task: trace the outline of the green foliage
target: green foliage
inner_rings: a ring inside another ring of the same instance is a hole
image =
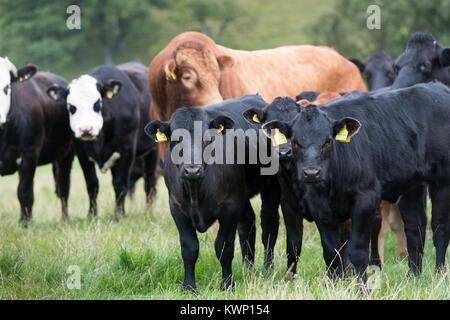
[[[313,43],[332,46],[345,56],[363,59],[369,56],[373,51],[384,50],[391,54],[394,58],[403,52],[411,32],[421,31],[433,34],[442,45],[450,45],[450,36],[447,31],[450,27],[450,0],[423,1],[419,0],[398,0],[394,1],[374,0],[337,0],[333,10],[322,15],[308,30],[312,36]],[[366,25],[366,21],[370,14],[366,12],[368,6],[373,4],[378,5],[381,10],[381,29],[369,30]]]

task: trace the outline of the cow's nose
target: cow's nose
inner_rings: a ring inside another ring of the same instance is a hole
[[[183,170],[183,177],[187,179],[194,179],[199,178],[201,174],[201,170],[200,166],[185,166]]]
[[[79,130],[80,135],[82,138],[85,137],[93,137],[94,129],[92,126],[82,126],[84,127],[80,127]]]
[[[291,157],[292,155],[292,151],[289,147],[289,149],[280,150],[280,152],[279,152],[281,157]]]
[[[303,170],[303,174],[307,181],[310,182],[316,181],[320,176],[320,169],[316,168],[306,168],[304,169]]]

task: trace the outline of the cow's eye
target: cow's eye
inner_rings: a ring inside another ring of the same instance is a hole
[[[101,111],[102,103],[102,102],[103,101],[99,100],[94,104],[93,109],[94,111],[98,113]]]
[[[430,70],[430,66],[425,62],[419,65],[419,70],[424,73],[429,72]]]
[[[69,112],[73,115],[77,110],[77,109],[74,105],[68,104],[68,108]]]
[[[394,65],[393,70],[394,68],[394,72],[397,76],[400,70],[400,67],[396,65]]]
[[[5,95],[7,95],[10,89],[10,86],[12,85],[9,84],[5,86],[3,92],[4,90]]]
[[[326,141],[325,142],[322,147],[322,150],[324,153],[329,151],[331,148],[332,144],[332,140],[330,139],[329,139]]]

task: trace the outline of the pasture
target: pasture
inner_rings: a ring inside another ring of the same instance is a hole
[[[18,175],[0,177],[0,299],[240,299],[450,299],[450,272],[436,275],[434,271],[435,254],[430,227],[430,205],[428,205],[428,222],[423,274],[419,277],[407,277],[407,260],[399,257],[394,234],[388,229],[385,244],[385,261],[381,273],[377,274],[380,286],[369,294],[358,295],[356,277],[332,281],[327,278],[318,231],[314,225],[305,221],[302,252],[298,268],[298,277],[293,281],[286,281],[285,230],[280,211],[280,230],[275,252],[273,270],[264,270],[260,224],[257,219],[257,239],[256,266],[251,269],[243,267],[239,245],[236,237],[233,267],[236,290],[226,292],[220,291],[221,268],[214,251],[214,241],[217,230],[216,224],[203,234],[199,234],[200,254],[196,269],[198,296],[182,293],[183,267],[177,230],[169,212],[167,193],[162,176],[158,181],[157,194],[151,207],[146,207],[142,179],[138,183],[134,197],[126,202],[127,218],[116,224],[114,218],[114,197],[110,173],[100,174],[99,212],[98,218],[87,220],[88,202],[84,179],[76,159],[71,176],[72,181],[69,202],[70,222],[61,222],[60,205],[55,193],[51,166],[38,167],[34,182],[35,190],[35,201],[32,224],[27,230],[19,226],[19,205],[16,195]],[[81,289],[68,289],[67,282],[69,277],[68,266],[79,266],[81,273]],[[259,198],[254,198],[252,202],[258,217],[260,208]]]

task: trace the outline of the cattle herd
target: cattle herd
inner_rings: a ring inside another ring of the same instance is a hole
[[[436,253],[436,271],[444,270],[450,231],[450,48],[441,47],[433,36],[419,32],[411,35],[404,52],[395,60],[384,52],[376,52],[364,63],[356,59],[346,59],[329,47],[305,45],[255,51],[234,50],[218,45],[208,37],[198,32],[185,32],[175,37],[152,61],[149,68],[136,61],[114,66],[102,65],[68,83],[56,74],[37,71],[37,67],[30,64],[18,69],[7,57],[0,59],[0,175],[19,173],[18,197],[21,209],[20,221],[25,227],[30,223],[34,198],[33,181],[37,166],[52,163],[57,197],[62,201],[62,219],[68,219],[68,201],[72,163],[77,155],[85,178],[89,199],[89,216],[97,215],[96,201],[99,189],[96,165],[102,173],[111,170],[115,197],[115,217],[118,221],[125,215],[124,202],[127,194],[133,191],[135,182],[143,176],[147,202],[155,195],[157,165],[161,165],[169,196],[170,211],[179,232],[185,276],[182,288],[186,291],[196,290],[195,266],[199,253],[198,232],[204,232],[217,221],[219,226],[214,248],[222,268],[222,289],[233,288],[232,269],[235,236],[237,231],[245,265],[253,265],[255,260],[255,213],[249,200],[259,193],[261,199],[261,225],[265,267],[271,267],[279,228],[279,209],[280,204],[286,230],[287,274],[295,274],[302,247],[303,219],[315,223],[320,234],[324,260],[330,277],[343,277],[348,270],[354,270],[363,287],[367,280],[366,270],[369,264],[381,266],[383,259],[383,237],[389,225],[397,236],[399,254],[407,257],[411,274],[421,273],[425,239],[427,194],[433,204],[431,225]],[[278,169],[270,174],[264,172],[271,164],[261,157],[262,151],[279,164]],[[214,148],[215,161],[199,156]],[[257,142],[251,139],[247,132],[257,132]],[[227,155],[227,162],[217,161],[220,155]],[[218,149],[212,142],[225,141]],[[370,91],[366,92],[363,75]]]

